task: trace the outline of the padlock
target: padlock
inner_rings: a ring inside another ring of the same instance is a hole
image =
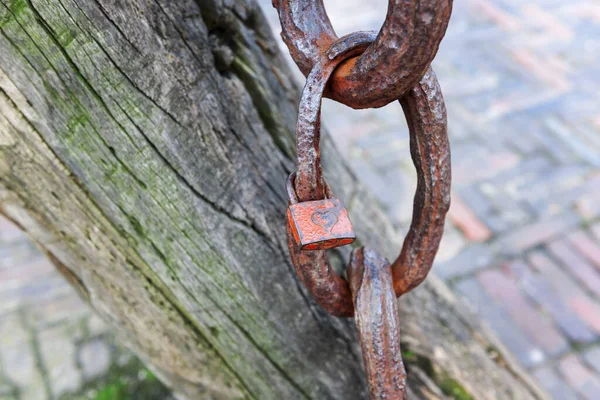
[[[341,201],[331,195],[331,191],[326,184],[327,199],[313,201],[299,202],[294,187],[295,172],[288,177],[287,187],[289,202],[287,217],[294,239],[299,246],[301,250],[324,250],[342,246],[353,242],[356,238],[348,213]]]

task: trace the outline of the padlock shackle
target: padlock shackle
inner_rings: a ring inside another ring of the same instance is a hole
[[[296,193],[295,185],[296,171],[293,171],[288,177],[286,181],[286,190],[288,197],[288,204],[296,204],[299,202],[298,197]],[[323,177],[323,183],[325,194],[325,198],[330,199],[334,197],[333,193],[330,187]]]
[[[377,38],[377,32],[357,32],[339,39],[319,58],[308,76],[303,90],[299,107],[298,120],[296,128],[296,172],[295,189],[299,201],[322,200],[324,195],[324,189],[320,150],[320,118],[323,93],[330,76],[338,65],[351,56],[360,54]]]

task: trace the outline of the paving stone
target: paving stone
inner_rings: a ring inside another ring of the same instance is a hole
[[[80,331],[80,325],[77,321],[89,315],[89,310],[80,298],[71,292],[62,295],[58,291],[55,297],[46,300],[37,304],[33,307],[29,307],[23,311],[25,319],[30,327],[35,330],[40,330],[59,323],[66,327],[73,328],[70,333],[71,337],[75,340],[81,338],[82,334],[74,331],[76,330]]]
[[[600,377],[600,347],[597,346],[587,350],[583,354],[583,358],[589,367],[592,368]]]
[[[531,208],[536,211],[537,215],[542,216],[556,214],[557,212],[570,207],[574,202],[580,199],[589,190],[587,186],[589,179],[589,167],[578,164],[564,166],[557,166],[539,176],[536,181],[527,183],[526,187],[518,188],[520,198],[528,202]]]
[[[21,318],[15,313],[3,318],[0,324],[0,364],[8,367],[3,369],[5,376],[18,388],[21,399],[32,400],[43,400],[48,398],[43,377],[42,372],[38,367],[38,363],[32,337],[20,321]]]
[[[76,364],[76,348],[74,343],[69,336],[68,331],[62,326],[58,326],[41,331],[38,335],[38,338],[42,360],[46,371],[47,371],[53,396],[57,397],[70,392],[76,392],[82,385],[83,380]]]
[[[533,375],[544,389],[550,394],[553,400],[578,400],[577,396],[565,381],[550,367],[543,367],[534,371]]]
[[[24,286],[30,283],[48,276],[55,275],[55,269],[46,258],[41,256],[39,257],[33,257],[28,261],[19,263],[19,268],[4,268],[0,269],[0,282],[2,282],[2,287],[7,287]]]
[[[95,313],[89,316],[87,323],[88,323],[88,329],[91,336],[99,336],[107,332],[108,328],[105,322],[99,317]]]
[[[579,318],[587,324],[596,334],[600,334],[600,303],[588,296],[581,286],[569,275],[552,260],[547,256],[540,252],[532,252],[528,258],[529,264],[554,286],[553,287],[564,300],[562,301],[566,304],[577,314]]]
[[[101,376],[107,373],[111,363],[111,350],[107,344],[100,340],[95,340],[83,344],[80,348],[78,354],[79,362],[82,368],[82,372],[85,379],[90,380]]]
[[[596,241],[600,241],[600,222],[599,222],[592,224],[590,227],[590,231],[594,237]]]
[[[477,280],[471,278],[463,280],[456,284],[456,289],[463,295],[474,310],[490,327],[500,340],[524,367],[529,368],[540,364],[544,362],[546,357],[542,348],[536,345],[520,327],[518,327],[506,311],[494,302]]]
[[[457,185],[464,185],[474,183],[497,175],[500,171],[512,169],[519,163],[520,157],[516,154],[512,152],[499,150],[493,151],[479,147],[474,151],[470,147],[466,149],[457,149],[452,151],[459,153],[459,156],[454,159],[459,161],[453,161],[453,179]],[[460,153],[470,154],[461,158]]]
[[[555,118],[548,118],[545,122],[549,128],[561,141],[566,147],[570,148],[572,152],[576,154],[583,159],[596,167],[600,166],[600,158],[595,150],[586,145],[576,133],[577,131],[565,126],[561,121]]]
[[[593,240],[585,231],[581,230],[568,235],[568,238],[571,244],[588,260],[595,265],[597,269],[600,269],[600,245]]]
[[[452,202],[448,215],[450,219],[463,233],[468,240],[475,242],[484,242],[490,238],[492,234],[490,230],[478,219],[476,215],[462,200],[458,195],[453,195]]]
[[[489,214],[492,210],[492,202],[482,193],[477,185],[470,185],[457,188],[458,193],[466,204],[476,215],[480,217]]]
[[[519,182],[523,182],[524,180],[535,181],[541,172],[545,171],[552,167],[552,163],[547,159],[549,158],[539,155],[530,158],[526,158],[514,168],[503,171],[496,174],[490,179],[485,181],[490,185],[501,187],[505,186],[508,182],[516,180]]]
[[[577,225],[580,221],[579,217],[574,213],[569,211],[562,214],[524,226],[518,229],[503,235],[498,239],[498,243],[506,254],[515,254],[541,244],[559,236]]]
[[[0,214],[0,242],[6,244],[18,241],[19,240],[23,240],[25,237],[25,235],[19,228],[6,218]]]
[[[501,304],[511,317],[530,337],[535,342],[547,353],[552,356],[555,356],[563,353],[569,349],[569,343],[554,326],[550,320],[537,309],[524,297],[514,281],[506,274],[497,269],[483,271],[478,274],[478,279],[486,291],[497,303]]]
[[[482,219],[484,222],[491,230],[495,234],[499,234],[503,233],[507,231],[515,224],[509,220],[502,215],[494,212],[494,213],[487,215],[483,216]]]
[[[446,279],[454,278],[472,273],[490,264],[494,256],[490,247],[482,244],[474,244],[465,248],[451,260],[436,263],[434,269],[437,274]]]
[[[509,263],[510,271],[517,281],[521,289],[541,308],[553,318],[555,322],[560,328],[569,338],[571,342],[588,343],[594,342],[598,337],[574,312],[567,303],[568,299],[561,296],[561,292],[555,289],[545,278],[543,274],[532,271],[530,267],[521,261]]]
[[[550,253],[555,257],[579,279],[581,283],[597,296],[600,297],[600,273],[591,265],[568,243],[566,239],[559,239],[549,244],[547,247]]]
[[[563,359],[559,364],[559,370],[569,384],[584,398],[588,400],[597,400],[600,393],[600,378],[588,369],[576,355],[570,355]]]
[[[600,190],[596,191],[598,192],[589,193],[582,197],[576,200],[576,208],[579,213],[584,219],[589,220],[597,219],[600,215]]]
[[[442,263],[447,262],[454,259],[465,247],[467,243],[464,237],[460,234],[458,230],[454,228],[449,224],[446,224],[445,227],[444,232],[437,255],[436,256],[435,263]]]

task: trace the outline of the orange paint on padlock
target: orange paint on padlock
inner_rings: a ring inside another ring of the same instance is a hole
[[[335,198],[320,200],[303,202],[292,204],[288,207],[287,216],[295,241],[299,244],[301,250],[324,250],[342,246],[353,242],[356,238],[353,228],[348,215],[347,211],[340,200]]]

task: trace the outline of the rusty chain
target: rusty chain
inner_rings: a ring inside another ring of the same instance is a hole
[[[380,107],[398,99],[415,85],[427,69],[436,53],[447,28],[452,7],[452,0],[389,0],[386,20],[375,40],[360,56],[350,57],[336,72],[331,79],[330,90],[326,91],[326,96],[354,108],[371,108]],[[282,27],[282,37],[296,63],[305,76],[309,74],[323,52],[336,41],[337,37],[326,13],[322,0],[273,0],[273,5],[277,9]]]
[[[289,200],[287,215],[288,244],[292,262],[299,277],[319,305],[332,315],[340,317],[354,317],[362,344],[363,360],[372,399],[406,399],[405,373],[400,353],[399,322],[396,298],[418,286],[426,277],[432,266],[443,232],[445,215],[450,205],[451,166],[446,124],[446,110],[437,78],[429,65],[445,32],[451,12],[452,0],[389,0],[387,19],[380,32],[357,32],[338,39],[332,28],[321,0],[274,0],[283,28],[282,36],[298,66],[307,77],[300,103],[297,127],[297,148],[296,171],[289,176],[286,187]],[[418,177],[411,224],[398,258],[391,264],[372,250],[363,248],[354,250],[347,270],[348,282],[337,274],[328,262],[327,249],[351,243],[355,238],[348,215],[340,200],[336,199],[323,177],[320,153],[320,114],[323,95],[355,108],[380,107],[398,98],[404,112],[409,128],[411,155]]]

